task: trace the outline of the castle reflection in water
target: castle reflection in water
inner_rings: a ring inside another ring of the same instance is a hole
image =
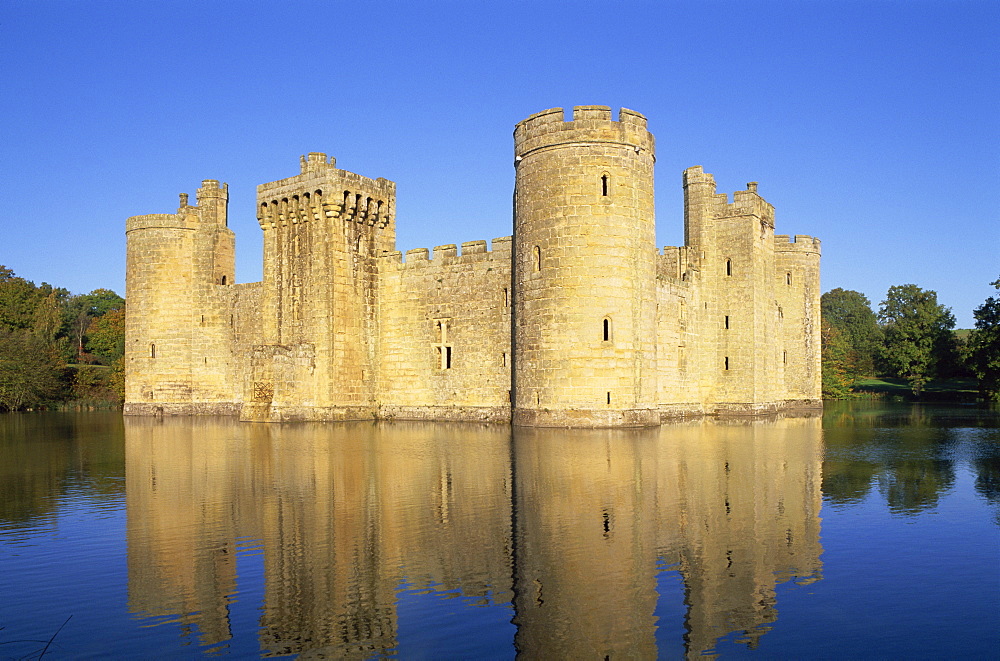
[[[819,417],[748,421],[707,421],[640,430],[553,430],[460,424],[382,423],[248,425],[224,418],[129,418],[125,419],[130,610],[142,617],[179,621],[195,630],[202,645],[220,644],[231,638],[230,605],[238,591],[237,556],[251,539],[263,554],[264,592],[259,631],[262,655],[306,653],[339,658],[364,658],[391,652],[398,644],[397,594],[401,585],[479,597],[486,603],[513,604],[516,648],[524,656],[546,658],[657,657],[657,575],[666,570],[678,570],[684,582],[684,648],[691,657],[712,649],[719,638],[737,631],[751,647],[776,619],[775,586],[793,578],[799,583],[819,579],[822,436]]]

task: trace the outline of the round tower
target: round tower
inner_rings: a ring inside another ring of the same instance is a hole
[[[193,306],[192,260],[194,246],[196,215],[185,213],[187,206],[183,198],[178,214],[153,214],[131,217],[126,224],[127,251],[126,276],[126,377],[125,412],[139,414],[162,412],[170,413],[179,405],[190,401],[191,310]]]
[[[636,426],[660,424],[655,404],[655,269],[656,259],[653,184],[654,141],[643,115],[623,108],[616,122],[606,106],[577,106],[570,121],[565,121],[562,109],[549,109],[521,121],[515,129],[514,274],[514,310],[513,423],[540,426]]]
[[[126,267],[126,291],[125,412],[132,414],[217,412],[211,408],[221,400],[232,400],[225,391],[227,365],[219,342],[231,334],[230,319],[223,290],[233,283],[233,232],[226,227],[227,190],[214,180],[206,180],[198,191],[197,206],[188,205],[188,195],[181,194],[180,206],[175,214],[153,214],[130,217],[126,223],[127,262]]]

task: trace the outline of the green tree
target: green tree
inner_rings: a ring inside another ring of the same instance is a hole
[[[0,410],[11,411],[34,407],[59,397],[61,387],[59,366],[53,359],[44,341],[28,330],[0,330]]]
[[[844,399],[848,397],[854,380],[850,373],[849,360],[849,344],[844,334],[838,329],[830,325],[827,320],[823,318],[821,330],[822,382],[822,394],[824,399]]]
[[[868,298],[859,292],[837,288],[823,294],[821,298],[822,320],[838,331],[846,350],[844,369],[852,383],[861,377],[874,375],[876,362],[880,354],[883,341],[882,333]]]
[[[926,383],[935,375],[942,356],[948,353],[955,320],[949,309],[937,302],[936,292],[922,289],[912,284],[889,287],[886,299],[881,303],[878,315],[884,334],[884,358],[892,374],[908,380],[914,394],[919,397]]]
[[[92,319],[86,333],[86,347],[87,351],[98,356],[106,364],[110,364],[124,354],[124,331],[125,311],[123,307],[111,310],[99,317]]]
[[[968,340],[968,361],[979,382],[979,388],[985,398],[994,401],[1000,401],[1000,298],[992,296],[973,311],[975,326]],[[1000,278],[991,285],[1000,290]]]
[[[0,330],[31,329],[35,309],[39,303],[40,294],[37,287],[31,282],[17,276],[9,269],[0,265]]]
[[[93,320],[102,316],[112,310],[122,309],[125,301],[113,291],[106,289],[97,289],[87,294],[70,297],[63,309],[64,331],[72,340],[78,360],[84,359],[87,337],[87,332]]]

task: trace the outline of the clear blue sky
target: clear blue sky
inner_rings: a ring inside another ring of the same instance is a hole
[[[760,193],[777,208],[777,233],[815,235],[823,240],[823,291],[838,287],[862,291],[876,307],[890,285],[910,283],[935,290],[965,328],[1000,274],[1000,55],[1000,2],[854,2],[456,2],[196,2],[0,0],[0,169],[5,204],[0,227],[0,261],[21,276],[83,293],[102,286],[124,293],[124,221],[130,215],[174,212],[179,191],[193,194],[202,179],[215,178],[230,184],[230,225],[237,233],[238,281],[260,279],[261,236],[254,214],[255,185],[297,174],[299,154],[320,150],[336,157],[340,168],[397,181],[399,250],[510,235],[513,174],[511,133],[516,122],[544,108],[592,104],[629,107],[647,115],[657,140],[657,226],[660,246],[682,244],[681,171],[702,164],[727,194],[757,180]]]

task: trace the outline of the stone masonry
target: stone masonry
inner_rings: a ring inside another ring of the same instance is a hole
[[[226,414],[250,421],[404,419],[510,422],[523,426],[588,427],[648,426],[676,416],[768,413],[790,407],[820,407],[819,239],[774,235],[774,208],[758,195],[756,182],[728,199],[699,165],[684,171],[685,246],[656,249],[653,183],[655,143],[644,115],[622,108],[616,121],[606,106],[577,106],[568,120],[559,108],[538,112],[515,126],[514,236],[402,253],[395,246],[395,183],[343,171],[322,152],[301,157],[299,175],[257,187],[258,219],[264,235],[263,281],[234,283],[234,234],[227,226],[228,187],[214,180],[204,181],[192,206],[184,193],[176,213],[131,217],[127,222],[126,414]]]

